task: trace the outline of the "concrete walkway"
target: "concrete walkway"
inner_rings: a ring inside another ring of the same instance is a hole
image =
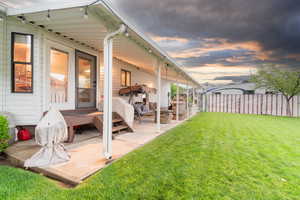
[[[76,135],[75,140],[72,144],[66,144],[66,148],[71,155],[71,159],[66,163],[43,168],[30,168],[32,170],[45,175],[72,185],[77,185],[85,179],[107,165],[107,161],[102,154],[102,139],[96,130],[88,130],[79,135]],[[117,159],[152,140],[161,134],[174,127],[184,121],[177,122],[173,121],[169,124],[162,124],[160,133],[157,133],[156,128],[156,124],[154,124],[153,120],[148,120],[146,119],[141,123],[136,122],[133,127],[134,131],[133,133],[125,133],[116,136],[112,143],[113,155],[113,159]],[[17,166],[23,167],[24,161],[29,158],[41,148],[32,140],[29,141],[19,142],[9,147],[6,152],[10,161]]]

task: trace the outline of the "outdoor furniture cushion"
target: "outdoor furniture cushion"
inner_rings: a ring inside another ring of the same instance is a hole
[[[112,111],[118,113],[124,120],[130,128],[132,128],[134,120],[134,110],[133,106],[129,104],[123,99],[119,97],[114,97],[112,101]]]

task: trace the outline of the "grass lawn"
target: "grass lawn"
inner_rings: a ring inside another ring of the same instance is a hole
[[[120,200],[127,199],[196,199],[215,200],[219,199],[226,200],[230,199],[243,200],[271,200],[300,199],[300,119],[267,116],[245,115],[217,113],[202,113],[165,134],[143,147],[129,154],[90,178],[79,186],[73,189],[64,189],[40,175],[18,169],[6,167],[0,167],[0,199],[20,199],[24,200],[31,199],[41,200],[48,199],[70,199],[75,200],[116,199]]]

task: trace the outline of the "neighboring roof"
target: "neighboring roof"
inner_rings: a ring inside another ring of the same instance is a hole
[[[113,7],[111,2],[108,0],[103,0],[99,1],[90,1],[90,3],[80,1],[72,2],[64,2],[47,4],[43,4],[32,6],[29,8],[7,8],[7,16],[11,16],[30,13],[35,13],[49,10],[55,10],[71,8],[82,7],[93,4],[94,5],[101,5],[107,9],[111,14],[113,18],[121,23],[125,24],[129,29],[130,35],[135,34],[141,40],[138,42],[144,43],[147,48],[162,59],[163,59],[171,66],[175,67],[182,75],[189,79],[189,81],[198,86],[200,86],[200,84],[187,73],[183,68],[184,67],[180,65],[163,50],[154,42],[141,31],[132,24],[127,21],[124,17],[120,15],[120,13],[117,9]]]

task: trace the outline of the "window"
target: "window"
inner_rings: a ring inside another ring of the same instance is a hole
[[[50,98],[51,103],[63,103],[67,102],[68,92],[68,79],[69,59],[69,54],[65,52],[55,49],[51,49],[50,52],[50,61],[51,67],[50,74],[51,100]]]
[[[123,69],[121,71],[121,85],[122,87],[126,87],[131,86],[131,72]]]
[[[33,35],[30,34],[16,33],[13,32],[11,35],[12,45],[11,49],[12,49],[11,61],[12,65],[12,92],[19,93],[32,93],[33,91]]]

